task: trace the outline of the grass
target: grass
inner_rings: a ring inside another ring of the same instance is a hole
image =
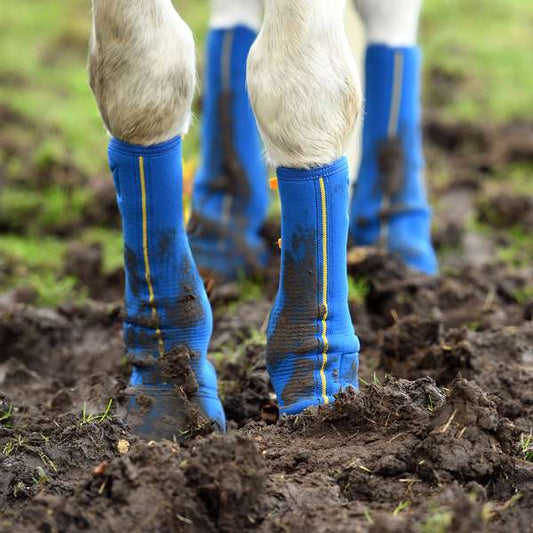
[[[90,424],[101,424],[105,421],[112,418],[111,412],[111,408],[113,403],[113,399],[110,399],[107,404],[106,408],[103,412],[97,413],[88,413],[86,409],[86,403],[83,404],[80,422],[80,427]]]
[[[1,84],[0,102],[5,102],[49,132],[43,143],[35,147],[35,154],[50,154],[61,160],[68,157],[87,173],[107,172],[105,150],[107,139],[87,83],[86,56],[91,21],[89,1],[81,0],[52,0],[36,3],[32,0],[18,0],[17,9],[5,11],[0,24],[0,74],[13,82]],[[533,7],[529,0],[425,0],[421,34],[428,70],[434,67],[465,77],[466,81],[459,99],[444,107],[445,112],[455,118],[506,120],[514,116],[521,116],[524,109],[533,109],[533,73],[529,67],[530,51],[533,47],[533,33],[529,30],[533,20]],[[209,15],[208,0],[176,0],[175,5],[194,31],[198,45],[198,69],[201,77],[203,70],[203,46]],[[198,120],[196,120],[185,144],[185,159],[194,158],[198,152]]]
[[[403,512],[411,507],[412,503],[410,500],[405,500],[407,501],[400,502],[396,507],[393,512],[393,516],[396,516]]]
[[[25,446],[26,444],[26,439],[20,435],[16,435],[18,436],[12,438],[8,440],[3,449],[2,454],[7,457],[11,456],[16,450]]]
[[[533,462],[533,434],[522,434],[520,441],[520,450],[523,457],[525,461],[529,462]]]
[[[8,234],[0,235],[0,263],[8,264],[10,273],[0,278],[0,290],[23,288],[33,288],[36,293],[36,305],[43,306],[55,306],[66,301],[82,303],[87,297],[87,289],[79,285],[78,281],[75,277],[63,275],[63,257],[67,246],[66,242],[54,237],[45,237],[41,238]]]
[[[0,197],[0,260],[16,261],[15,275],[0,278],[0,290],[28,284],[37,287],[39,305],[55,305],[66,299],[85,299],[75,279],[64,277],[61,271],[63,254],[67,244],[62,236],[68,227],[78,227],[85,207],[92,197],[82,184],[67,186],[47,182],[50,166],[74,168],[81,178],[98,175],[110,180],[106,154],[107,136],[88,85],[86,67],[87,43],[91,25],[90,4],[87,0],[49,0],[45,2],[18,0],[16,9],[6,10],[0,24],[0,108],[20,115],[20,119],[6,123],[5,138],[18,149],[13,152],[0,143],[0,168],[7,178]],[[425,0],[420,39],[425,53],[426,75],[438,70],[459,81],[457,90],[450,91],[452,97],[431,104],[446,118],[453,120],[491,121],[500,122],[523,116],[524,110],[533,109],[533,71],[529,68],[530,51],[533,47],[533,4],[526,0]],[[174,0],[176,7],[192,28],[197,40],[197,58],[201,92],[204,63],[204,44],[209,15],[208,0]],[[99,242],[104,248],[104,272],[110,272],[122,266],[123,257],[121,231],[95,226],[75,234],[84,242]],[[511,164],[489,180],[496,186],[503,184],[514,192],[533,193],[532,164]],[[533,240],[513,229],[499,253],[500,259],[513,266],[522,266],[533,259]],[[199,156],[199,107],[196,102],[193,126],[184,144],[186,191],[190,184]],[[350,299],[361,304],[369,292],[365,279],[350,280]],[[241,283],[241,291],[247,301],[254,301],[262,292],[261,285]],[[272,202],[272,212],[279,216],[279,203]],[[426,93],[430,101],[433,89],[429,82]]]
[[[369,293],[370,287],[368,279],[364,277],[356,278],[349,276],[348,281],[349,301],[358,304],[364,304]]]
[[[89,201],[90,195],[86,189],[80,187],[69,189],[60,185],[53,185],[43,190],[33,190],[27,187],[15,186],[6,188],[0,197],[0,226],[11,231],[22,231],[32,234],[40,234],[60,231],[79,224],[83,210]]]
[[[239,284],[240,302],[251,302],[260,300],[263,296],[263,288],[258,280],[250,279],[243,276],[239,279]]]
[[[533,233],[524,231],[522,228],[517,227],[505,232],[508,242],[499,248],[497,255],[500,260],[513,267],[527,267],[533,262]]]
[[[14,261],[23,261],[28,268],[59,269],[62,265],[63,255],[66,249],[66,242],[52,237],[44,237],[40,238],[28,236],[23,236],[11,234],[0,234],[0,254]]]
[[[65,301],[81,304],[88,298],[88,290],[84,287],[79,287],[77,278],[70,276],[57,276],[52,272],[34,272],[27,278],[26,283],[33,287],[37,292],[38,296],[36,301],[36,305],[44,307],[54,307]]]
[[[0,408],[0,424],[4,426],[5,427],[10,428],[11,426],[11,420],[13,412],[13,405],[14,404],[10,403],[6,411]]]
[[[210,356],[215,362],[215,364],[220,364],[224,362],[239,360],[250,346],[261,347],[266,347],[266,336],[264,332],[257,329],[253,330],[245,333],[233,344],[224,345],[220,351],[214,352],[210,352]]]
[[[484,235],[489,238],[500,237],[498,240],[497,258],[510,267],[519,268],[527,268],[533,261],[533,234],[517,226],[504,230],[498,230],[487,224],[481,222],[474,217],[470,217],[466,224],[466,229],[470,231]]]
[[[533,4],[528,0],[425,0],[421,30],[421,39],[426,57],[427,72],[436,67],[462,80],[459,94],[444,105],[442,110],[447,117],[454,119],[493,121],[503,121],[523,116],[524,110],[533,109],[533,72],[530,67],[530,51],[533,47],[533,33],[531,29],[533,22]]]
[[[17,9],[6,11],[0,24],[0,74],[12,82],[0,85],[0,102],[7,102],[12,109],[37,122],[40,130],[47,132],[46,144],[35,147],[36,153],[46,153],[50,146],[54,146],[53,151],[55,157],[72,159],[85,173],[91,174],[106,171],[106,151],[107,137],[87,82],[86,59],[91,20],[90,3],[84,0],[52,0],[36,3],[32,0],[20,0],[17,4]],[[201,57],[202,45],[207,25],[207,0],[177,0],[176,4],[195,32],[199,43],[199,57]],[[185,145],[186,160],[198,151],[198,121],[196,121]]]
[[[520,305],[524,305],[529,302],[533,300],[533,285],[528,285],[514,292],[514,296],[516,300]]]
[[[419,526],[421,533],[447,533],[451,524],[453,517],[453,513],[447,509],[435,508],[432,512],[428,518]]]
[[[123,267],[123,253],[124,247],[122,234],[120,230],[116,230],[98,227],[93,227],[84,230],[80,237],[81,241],[88,244],[98,243],[102,246],[103,258],[103,269],[104,273],[111,273]]]
[[[430,395],[432,394],[428,394],[428,396],[427,407],[430,412],[434,412],[435,408],[435,404],[432,396]]]

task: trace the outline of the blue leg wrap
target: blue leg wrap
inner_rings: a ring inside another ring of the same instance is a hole
[[[390,251],[399,255],[408,266],[431,275],[437,273],[438,265],[430,237],[431,212],[427,199],[424,181],[424,164],[421,135],[420,86],[421,54],[418,47],[393,48],[383,45],[370,45],[367,50],[366,61],[366,108],[364,128],[362,161],[352,200],[350,234],[356,245],[383,244]]]
[[[279,290],[270,317],[268,329],[267,365],[282,414],[295,414],[310,406],[330,404],[342,388],[358,387],[358,364],[359,342],[354,332],[348,306],[348,287],[346,257],[348,229],[348,167],[346,159],[342,158],[331,165],[310,170],[278,169],[278,184],[282,207],[281,272]]]
[[[175,384],[166,381],[157,368],[158,360],[175,348],[186,347],[190,354],[190,365],[198,383],[198,389],[192,399],[204,414],[221,428],[225,427],[224,413],[218,397],[215,370],[207,360],[207,350],[212,330],[212,314],[209,302],[192,256],[184,226],[182,199],[182,165],[181,138],[177,137],[164,143],[148,147],[136,146],[112,139],[109,146],[109,158],[123,224],[126,278],[124,335],[127,355],[134,365],[130,381],[133,397],[130,403],[130,412],[139,411],[135,404],[135,392],[150,398],[151,408],[143,407],[143,414],[135,424],[137,433],[151,438],[169,436],[179,428],[179,403],[174,392]]]
[[[242,26],[227,30],[210,30],[207,41],[207,64],[203,105],[202,150],[202,163],[195,180],[192,203],[193,212],[188,230],[192,249],[199,268],[225,279],[234,279],[243,274],[250,274],[261,269],[269,258],[259,234],[267,214],[268,204],[268,191],[266,167],[262,157],[262,145],[246,89],[246,62],[249,50],[256,37],[255,32]]]

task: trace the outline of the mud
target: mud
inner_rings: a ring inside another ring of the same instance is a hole
[[[268,364],[274,369],[279,363],[285,353],[291,353],[305,355],[313,352],[319,349],[320,345],[317,334],[317,322],[324,314],[318,302],[316,287],[318,283],[317,267],[315,258],[317,245],[315,232],[299,227],[292,236],[292,242],[287,247],[285,255],[285,270],[283,279],[281,280],[284,297],[283,305],[276,310],[276,316],[272,318],[274,326],[270,335],[267,357]]]
[[[402,187],[405,173],[405,155],[401,139],[397,138],[392,138],[380,144],[378,151],[378,166],[381,178],[381,188],[388,197],[392,197],[400,191]]]
[[[279,420],[265,367],[265,346],[250,336],[264,325],[270,302],[237,303],[233,287],[217,287],[214,309],[217,322],[212,349],[234,346],[235,353],[218,362],[220,383],[230,428],[229,433],[197,436],[185,443],[147,443],[134,437],[122,420],[127,363],[121,363],[120,310],[96,303],[84,308],[40,310],[18,305],[3,310],[0,326],[3,354],[1,360],[2,413],[12,412],[0,425],[1,525],[3,531],[119,531],[125,527],[133,531],[305,531],[528,531],[533,503],[533,465],[525,459],[523,440],[532,430],[533,327],[524,317],[524,308],[509,296],[522,277],[499,268],[449,275],[433,280],[408,272],[395,258],[373,253],[349,265],[354,276],[373,274],[366,303],[352,305],[363,346],[361,392],[343,394],[334,406]],[[182,353],[171,355],[165,368],[173,372]],[[111,397],[114,401],[107,417],[101,418]],[[86,413],[98,415],[84,423],[83,405]]]
[[[165,316],[165,326],[170,328],[172,324],[180,324],[183,328],[193,327],[204,321],[206,317],[206,312],[198,288],[199,284],[198,275],[194,264],[189,256],[185,255],[181,260],[180,264],[175,264],[173,270],[180,273],[178,292],[178,296],[173,298],[167,298],[156,300],[155,305],[163,309]],[[168,257],[167,261],[172,265],[172,260]]]
[[[356,280],[365,280],[368,290],[349,304],[361,344],[361,391],[342,394],[333,406],[278,420],[277,407],[266,369],[266,323],[277,279],[276,263],[266,278],[265,298],[242,301],[239,284],[215,285],[210,292],[216,322],[210,352],[216,366],[229,428],[228,434],[200,432],[185,442],[147,442],[135,437],[122,419],[128,400],[126,386],[130,363],[125,359],[122,332],[123,306],[95,278],[101,277],[101,252],[95,247],[73,246],[64,267],[90,289],[90,303],[49,309],[35,308],[30,293],[0,297],[0,531],[114,531],[403,532],[529,532],[533,510],[533,335],[532,270],[529,263],[511,267],[493,254],[510,228],[530,229],[530,201],[521,194],[490,195],[483,179],[506,163],[531,160],[527,124],[503,126],[495,133],[477,125],[449,125],[430,119],[427,125],[429,170],[443,157],[453,170],[451,181],[435,186],[437,241],[443,254],[441,275],[434,280],[407,270],[398,259],[376,251],[350,253],[349,272]],[[194,394],[194,382],[186,372],[191,354],[174,351],[162,360],[161,371],[189,394]],[[494,230],[478,239],[467,222],[474,217]],[[279,236],[279,229],[272,223],[263,231],[269,244]],[[299,295],[297,303],[319,314],[316,302]],[[300,340],[279,335],[279,345]],[[295,288],[302,272],[294,272]]]

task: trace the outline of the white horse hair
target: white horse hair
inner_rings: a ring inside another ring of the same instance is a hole
[[[269,158],[274,165],[302,168],[324,165],[338,159],[346,152],[361,105],[361,94],[356,65],[345,34],[344,23],[345,0],[265,0],[263,25],[249,56],[247,76],[250,97]],[[129,143],[149,146],[186,133],[190,125],[192,101],[196,84],[195,47],[191,30],[175,10],[171,0],[93,0],[93,23],[89,55],[90,83],[104,122],[111,135]],[[416,37],[421,0],[354,0],[367,27],[369,41],[398,46],[414,44]],[[213,15],[211,26],[216,28],[240,24],[257,27],[262,13],[262,0],[212,0]]]

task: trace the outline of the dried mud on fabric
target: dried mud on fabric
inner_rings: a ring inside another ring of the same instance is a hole
[[[216,326],[210,351],[227,355],[216,360],[229,429],[226,435],[193,430],[185,444],[144,442],[136,439],[121,421],[128,370],[123,351],[120,302],[120,276],[101,277],[98,267],[89,272],[82,257],[89,255],[98,266],[98,251],[74,246],[68,267],[91,288],[89,303],[44,310],[3,296],[0,306],[0,531],[248,531],[475,532],[479,531],[530,532],[533,513],[533,311],[532,300],[515,296],[533,283],[532,266],[513,268],[480,253],[479,241],[473,251],[467,219],[472,213],[496,230],[512,226],[531,227],[532,203],[525,195],[492,196],[484,194],[486,173],[509,161],[533,161],[533,150],[522,134],[530,125],[508,125],[506,137],[482,128],[447,125],[431,118],[426,125],[429,158],[443,156],[456,178],[435,190],[438,247],[459,247],[461,251],[446,257],[442,274],[433,280],[408,271],[395,258],[376,252],[350,253],[349,274],[368,281],[364,301],[351,301],[351,310],[362,344],[360,392],[342,394],[334,406],[278,420],[267,373],[264,342],[261,337],[276,282],[276,265],[267,279],[265,298],[243,303],[236,285],[216,286],[211,293]],[[267,241],[276,242],[278,228],[266,228]],[[496,237],[488,235],[481,249],[490,251]]]

